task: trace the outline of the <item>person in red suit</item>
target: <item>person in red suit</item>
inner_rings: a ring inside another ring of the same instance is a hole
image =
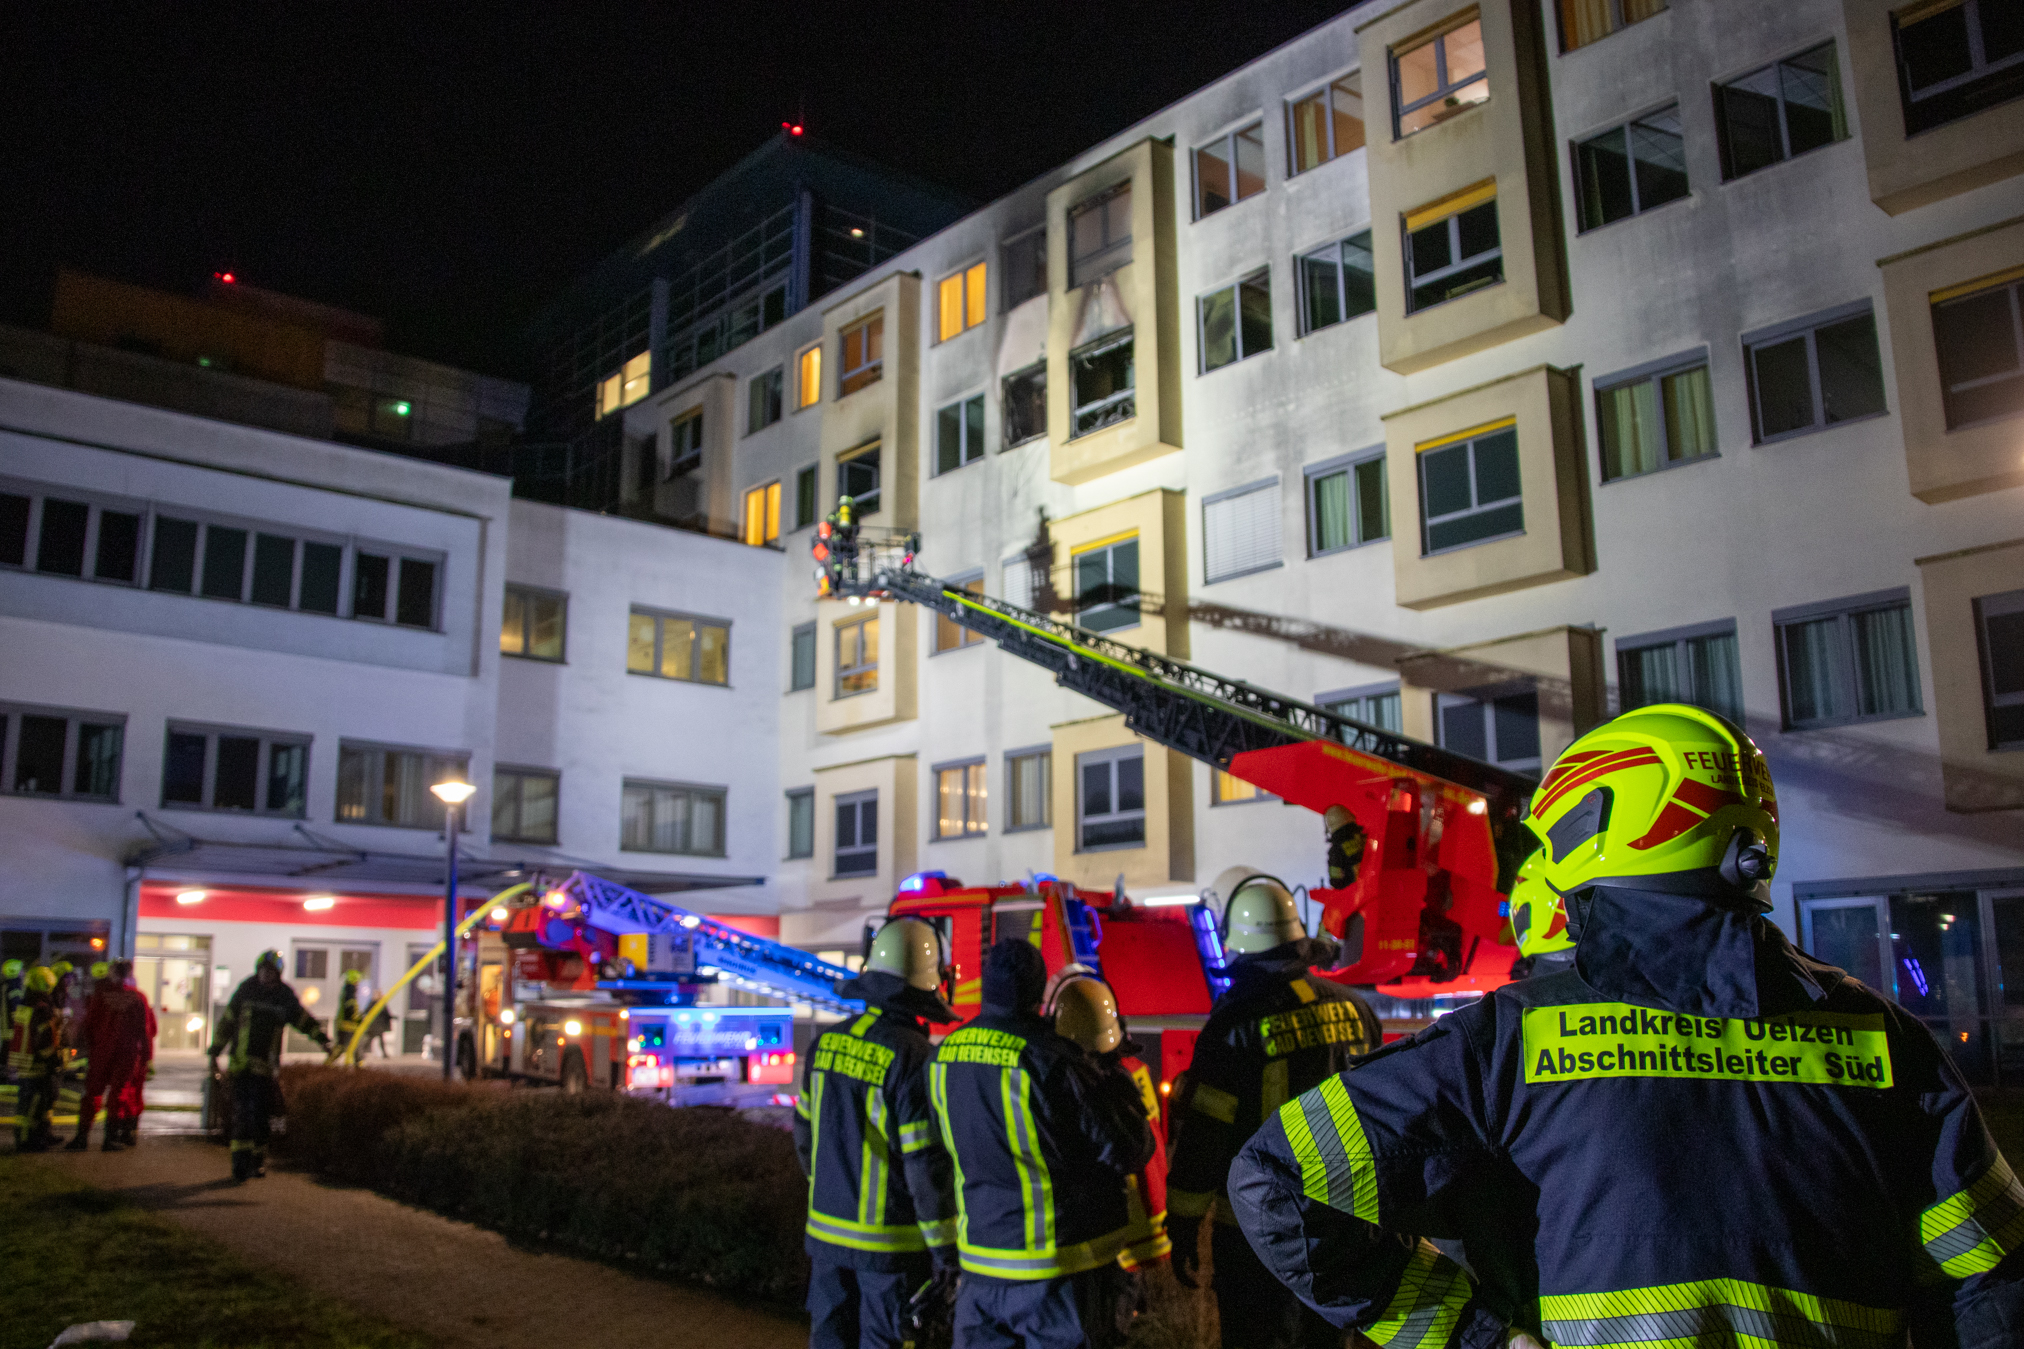
[[[102,1150],[114,1152],[136,1141],[141,1086],[152,1058],[155,1017],[146,999],[129,984],[133,963],[123,960],[112,962],[105,978],[99,980],[90,998],[83,1020],[83,1038],[90,1056],[77,1134],[66,1147],[70,1150],[84,1150],[102,1098],[109,1104]]]

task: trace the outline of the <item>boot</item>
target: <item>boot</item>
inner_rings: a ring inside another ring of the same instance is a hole
[[[253,1153],[249,1150],[235,1147],[231,1152],[232,1180],[236,1183],[243,1183],[253,1176]]]
[[[106,1131],[101,1146],[103,1152],[114,1152],[123,1150],[125,1146],[123,1132],[115,1126],[109,1126]]]
[[[82,1129],[64,1146],[64,1150],[74,1152],[83,1151],[88,1148],[88,1132]],[[105,1145],[108,1150],[112,1150],[111,1131],[107,1130]]]

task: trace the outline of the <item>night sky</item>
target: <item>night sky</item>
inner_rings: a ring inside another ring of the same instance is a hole
[[[10,0],[0,25],[0,321],[43,327],[58,264],[189,294],[213,271],[385,319],[389,347],[494,373],[525,377],[518,337],[526,321],[577,274],[674,207],[794,116],[825,139],[985,202],[1342,10],[1345,2],[1188,4],[1152,0],[894,5],[463,3],[78,4]]]

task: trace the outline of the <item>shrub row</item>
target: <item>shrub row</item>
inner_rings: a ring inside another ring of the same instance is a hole
[[[714,1108],[673,1109],[612,1094],[498,1090],[389,1073],[302,1066],[282,1072],[289,1122],[281,1143],[292,1158],[328,1177],[353,1182],[520,1239],[555,1243],[596,1257],[637,1263],[678,1277],[781,1303],[801,1302],[809,1269],[802,1245],[806,1191],[787,1132]]]

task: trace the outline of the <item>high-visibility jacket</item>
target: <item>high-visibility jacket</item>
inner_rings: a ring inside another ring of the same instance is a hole
[[[1144,1111],[1154,1144],[1151,1156],[1136,1172],[1126,1177],[1128,1226],[1125,1246],[1119,1257],[1120,1263],[1128,1270],[1169,1257],[1173,1244],[1167,1232],[1167,1156],[1159,1097],[1149,1068],[1133,1052],[1121,1052],[1116,1057],[1117,1066],[1131,1079]],[[1128,1040],[1123,1048],[1128,1051],[1138,1048]]]
[[[954,1162],[959,1209],[958,1254],[965,1274],[1000,1280],[1038,1280],[1082,1272],[1115,1261],[1132,1235],[1125,1178],[1146,1164],[1154,1145],[1137,1088],[1120,1069],[1100,1065],[1037,1017],[988,1011],[943,1040],[929,1069],[931,1101],[943,1140]]]
[[[1253,1138],[1231,1173],[1231,1195],[1247,1237],[1273,1272],[1333,1323],[1395,1348],[1502,1345],[1507,1326],[1587,1349],[1639,1346],[1827,1346],[1874,1349],[1903,1345],[2016,1346],[2024,1329],[2024,1190],[1991,1140],[1967,1088],[1931,1032],[1892,1001],[1796,950],[1768,921],[1688,897],[1635,891],[1596,904],[1649,927],[1583,932],[1575,970],[1510,984],[1290,1102]],[[1426,1238],[1460,1239],[1466,1270]]]
[[[1303,941],[1237,959],[1231,966],[1231,986],[1213,1006],[1177,1095],[1173,1122],[1175,1141],[1167,1202],[1176,1218],[1200,1218],[1213,1212],[1219,1221],[1234,1222],[1223,1196],[1230,1165],[1251,1135],[1286,1102],[1346,1068],[1357,1057],[1381,1044],[1381,1023],[1362,998],[1347,987],[1311,974],[1309,958],[1326,954],[1314,943]]]
[[[340,990],[336,1022],[337,1032],[346,1042],[358,1030],[360,1008],[357,986],[346,982]]]
[[[40,1076],[62,1065],[61,1020],[53,998],[48,993],[26,992],[13,1010],[7,1045],[7,1066],[17,1078]]]
[[[890,1270],[907,1256],[954,1244],[956,1211],[949,1160],[936,1129],[928,1099],[927,1067],[934,1050],[919,1021],[905,1012],[875,1007],[817,1037],[805,1065],[794,1130],[803,1169],[810,1179],[806,1237],[811,1253],[854,1268]]]
[[[303,1008],[292,989],[285,982],[262,983],[257,975],[245,979],[234,992],[223,1014],[218,1017],[209,1052],[213,1057],[229,1051],[228,1072],[271,1077],[280,1066],[284,1031],[290,1026],[325,1045],[328,1040],[319,1022]]]

